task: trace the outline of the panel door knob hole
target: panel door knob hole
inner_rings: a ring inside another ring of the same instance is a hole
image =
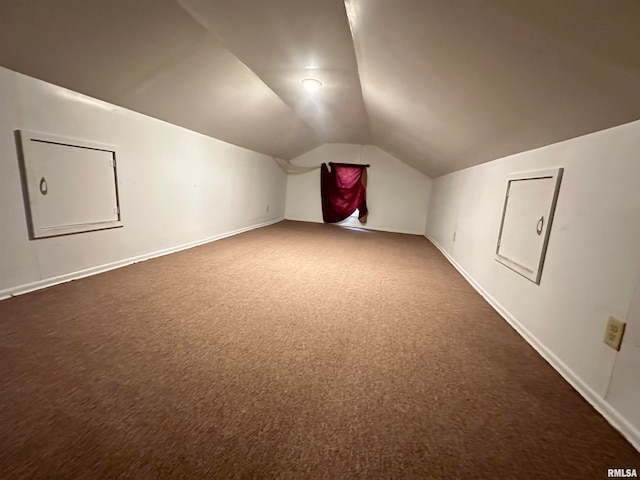
[[[39,188],[42,195],[46,195],[48,192],[48,186],[45,178],[43,177],[42,177],[39,184]]]

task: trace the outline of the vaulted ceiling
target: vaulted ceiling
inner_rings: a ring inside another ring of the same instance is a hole
[[[538,0],[171,0],[0,0],[0,64],[4,67],[263,153],[288,160],[325,142],[374,144],[430,176],[436,176],[500,157],[640,119],[640,1]],[[299,82],[306,77],[318,78],[324,85],[311,96]]]

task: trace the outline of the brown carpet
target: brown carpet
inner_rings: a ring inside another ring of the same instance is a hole
[[[640,467],[640,453],[634,450],[480,297],[426,239],[416,236],[348,230],[326,225],[285,222],[207,245],[0,302],[0,478],[5,479],[200,478],[383,479],[604,479],[607,467]]]

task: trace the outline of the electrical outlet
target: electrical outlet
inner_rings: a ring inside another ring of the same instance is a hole
[[[455,243],[456,237],[456,232],[453,232],[452,241],[454,241]]]
[[[605,343],[617,351],[619,351],[626,324],[620,321],[613,317],[609,317],[605,334],[604,341]]]
[[[267,205],[266,211],[269,212],[270,208],[270,205]]]

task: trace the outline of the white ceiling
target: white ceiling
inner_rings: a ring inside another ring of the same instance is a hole
[[[0,0],[0,65],[269,155],[290,159],[323,143],[373,143],[432,177],[500,157],[640,119],[640,1],[535,0],[302,0]],[[306,76],[316,77],[325,85],[311,97],[299,82]]]

